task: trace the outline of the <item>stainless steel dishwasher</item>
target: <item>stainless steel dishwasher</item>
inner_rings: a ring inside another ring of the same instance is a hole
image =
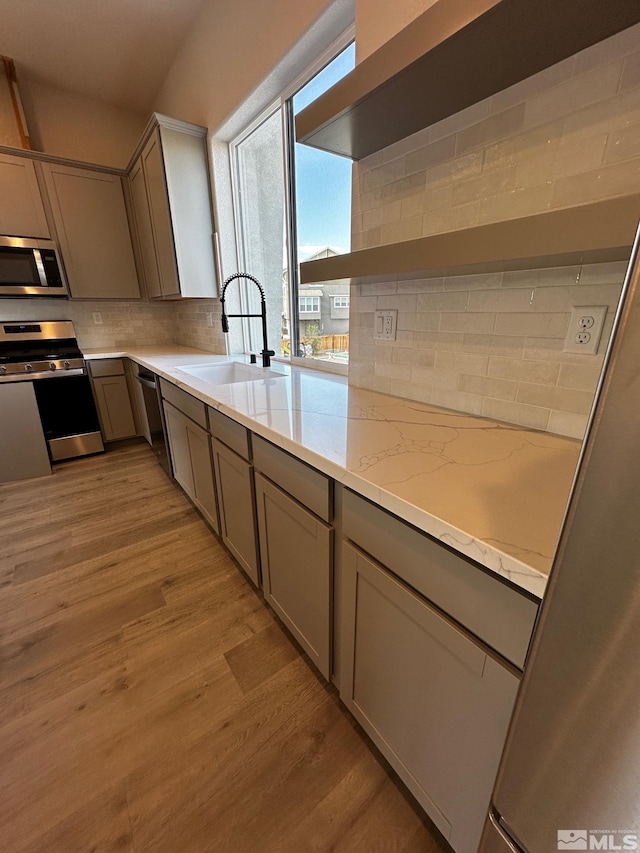
[[[145,436],[156,456],[159,463],[168,476],[172,477],[172,469],[167,440],[166,427],[163,412],[159,381],[157,375],[138,364],[135,377],[140,386],[142,394],[143,412],[147,419],[143,418],[143,431]]]

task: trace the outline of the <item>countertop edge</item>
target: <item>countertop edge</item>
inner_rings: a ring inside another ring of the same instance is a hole
[[[143,348],[84,350],[86,361],[108,358],[128,358],[189,393],[205,404],[219,411],[355,492],[495,574],[538,599],[542,599],[548,578],[545,574],[495,547],[393,494],[356,473],[348,471],[338,464],[274,431],[267,426],[213,397],[198,387],[198,379],[191,382],[158,365],[157,359],[175,356],[190,356],[203,363],[234,360],[224,356],[177,345],[160,354],[160,347],[153,348],[155,354],[143,352]],[[347,384],[347,376],[331,377]],[[288,371],[305,370],[301,368],[287,366]]]

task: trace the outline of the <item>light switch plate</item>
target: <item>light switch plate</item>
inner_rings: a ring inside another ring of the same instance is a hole
[[[596,354],[601,336],[607,311],[607,306],[577,306],[572,308],[569,326],[565,340],[564,351],[573,353]]]
[[[374,316],[374,340],[391,341],[396,340],[397,317],[397,310],[393,309],[387,310],[376,310]]]

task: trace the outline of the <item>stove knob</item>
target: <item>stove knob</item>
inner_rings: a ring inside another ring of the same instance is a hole
[[[3,366],[0,366],[0,374],[6,374],[7,372],[7,368],[5,365],[1,365]]]
[[[51,371],[55,371],[57,368],[55,362],[50,362],[49,367]]]
[[[25,371],[29,373],[32,372],[33,368],[31,364],[30,363],[26,363],[28,364],[25,364]]]
[[[64,369],[66,370],[70,369],[70,364],[68,360],[65,360],[63,363]]]

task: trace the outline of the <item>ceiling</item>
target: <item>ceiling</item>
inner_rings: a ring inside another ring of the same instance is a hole
[[[19,81],[30,79],[126,108],[142,111],[149,110],[177,51],[195,16],[205,0],[45,0],[0,0],[0,54],[15,60]]]

